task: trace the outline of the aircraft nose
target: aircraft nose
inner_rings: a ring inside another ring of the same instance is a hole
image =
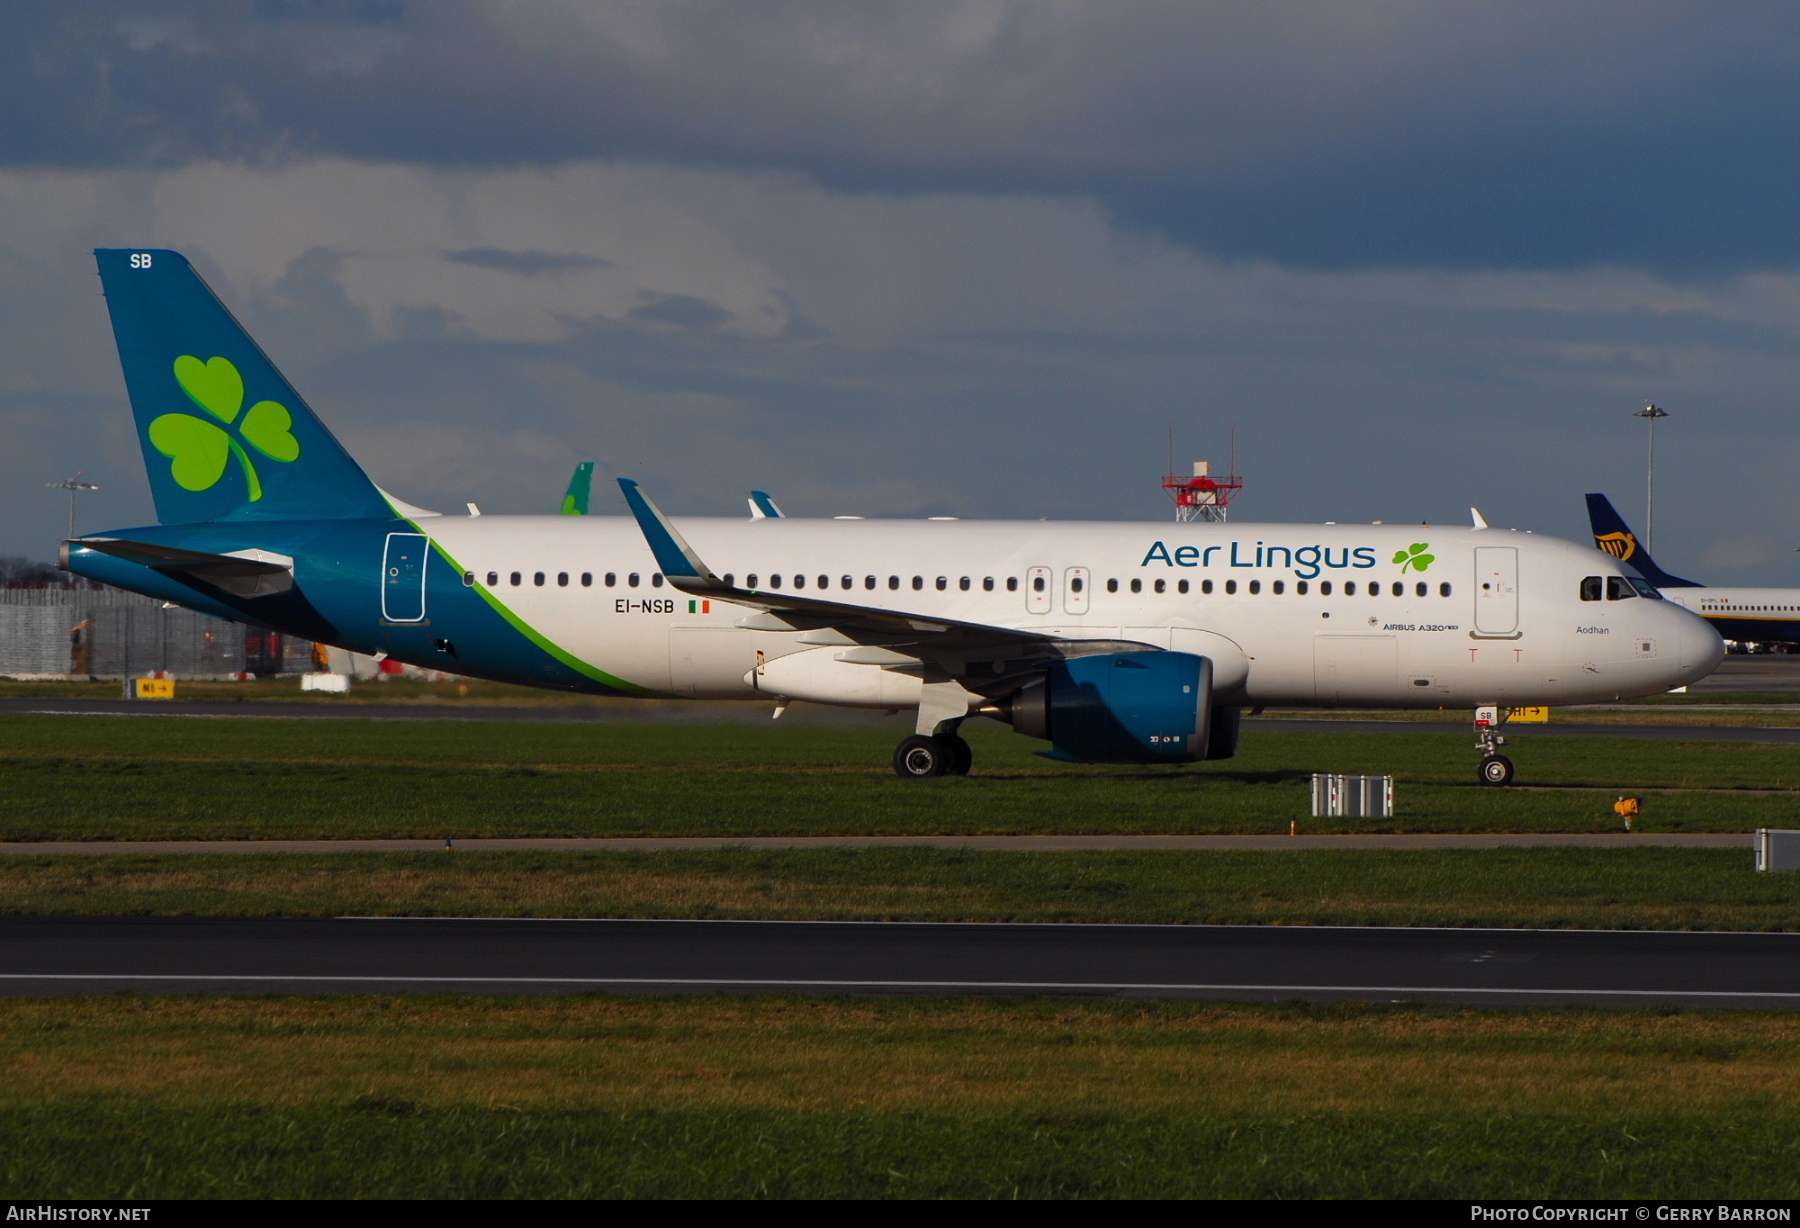
[[[1704,678],[1717,669],[1725,654],[1724,641],[1710,623],[1697,615],[1677,607],[1665,606],[1667,613],[1677,616],[1676,638],[1678,649],[1678,662],[1681,673],[1679,685],[1686,685]]]

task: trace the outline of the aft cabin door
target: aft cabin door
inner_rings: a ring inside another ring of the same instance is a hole
[[[425,584],[429,545],[426,535],[409,533],[390,533],[387,538],[383,564],[382,615],[385,621],[399,623],[419,623],[425,619]]]
[[[1513,547],[1480,547],[1475,550],[1475,630],[1478,635],[1511,635],[1518,630],[1518,550]]]

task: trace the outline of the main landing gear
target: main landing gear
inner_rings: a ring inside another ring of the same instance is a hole
[[[972,765],[972,751],[967,742],[953,731],[930,736],[914,735],[903,740],[894,753],[893,764],[896,774],[904,778],[915,779],[951,775],[967,775]]]
[[[1478,771],[1482,784],[1493,786],[1506,786],[1514,779],[1514,766],[1511,760],[1499,751],[1507,740],[1497,732],[1505,720],[1505,709],[1497,706],[1483,706],[1476,709],[1474,725],[1477,738],[1477,749],[1483,754]]]

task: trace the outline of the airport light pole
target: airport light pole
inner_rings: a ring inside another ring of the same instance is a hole
[[[1669,416],[1666,411],[1653,404],[1648,404],[1633,416],[1648,420],[1649,430],[1646,491],[1645,542],[1645,551],[1654,550],[1653,536],[1654,476],[1654,436],[1656,421]]]
[[[58,482],[47,483],[48,488],[67,490],[69,494],[70,503],[68,539],[72,540],[75,536],[77,496],[81,490],[99,490],[99,485],[82,481],[83,473],[79,471],[74,477]]]

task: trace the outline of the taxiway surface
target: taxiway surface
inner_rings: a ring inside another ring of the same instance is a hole
[[[141,918],[0,917],[0,993],[17,996],[132,990],[145,993],[298,993],[445,992],[495,994],[567,992],[694,993],[1008,994],[1278,1000],[1423,1000],[1485,1005],[1570,1004],[1800,1008],[1800,935],[1779,934],[1265,927],[568,920]]]

